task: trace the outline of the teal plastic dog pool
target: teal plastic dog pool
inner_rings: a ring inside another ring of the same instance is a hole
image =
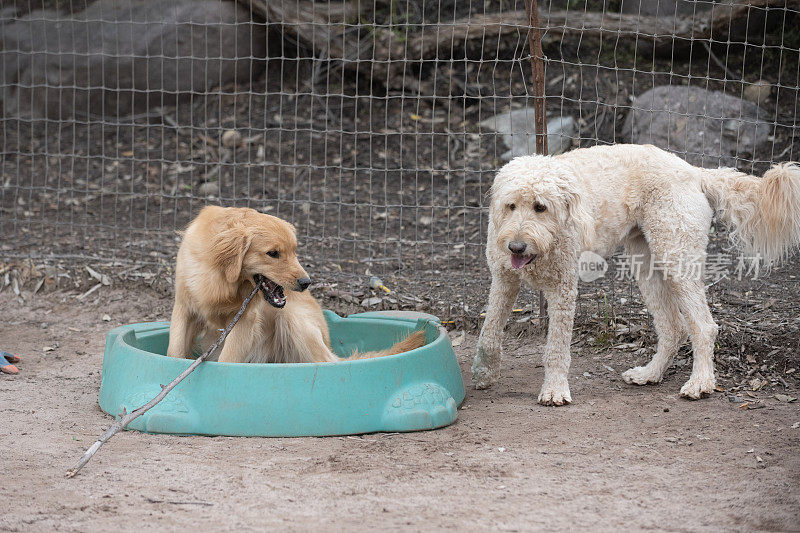
[[[406,334],[420,328],[425,329],[427,345],[402,354],[373,359],[328,363],[281,364],[248,364],[204,362],[157,405],[130,424],[128,428],[154,433],[244,436],[317,436],[435,429],[453,423],[465,394],[461,373],[447,334],[435,317],[415,313],[393,312],[362,313],[344,318],[325,310],[334,352],[343,357],[355,350],[365,351],[385,348]],[[190,360],[165,357],[170,325],[162,321],[122,326],[110,331],[106,342],[99,402],[105,412],[114,416],[134,410],[155,397],[165,385],[191,364]]]

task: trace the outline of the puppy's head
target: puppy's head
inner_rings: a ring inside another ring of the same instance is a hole
[[[259,285],[267,302],[277,308],[282,308],[286,302],[284,290],[303,291],[310,285],[311,281],[308,275],[299,262],[296,254],[297,242],[294,226],[276,217],[260,213],[252,209],[238,208],[228,208],[219,212],[218,231],[213,237],[210,244],[212,264],[215,268],[219,268],[228,283],[239,283],[250,280]]]
[[[592,229],[591,221],[587,212],[582,208],[580,195],[574,177],[568,169],[552,158],[540,156],[517,157],[499,170],[491,190],[490,221],[495,230],[497,248],[508,255],[508,260],[512,269],[521,269],[533,261],[536,257],[547,253],[552,249],[559,234],[569,231],[576,232],[579,240],[585,247]]]

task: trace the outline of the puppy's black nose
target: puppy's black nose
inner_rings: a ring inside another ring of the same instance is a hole
[[[511,241],[508,245],[509,250],[513,253],[520,254],[524,252],[527,246],[525,242],[517,241]]]
[[[297,279],[297,283],[298,287],[301,292],[307,289],[311,284],[311,279],[307,277],[303,278]]]

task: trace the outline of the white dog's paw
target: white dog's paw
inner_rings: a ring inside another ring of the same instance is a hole
[[[479,390],[488,389],[498,381],[500,373],[498,369],[492,369],[482,364],[475,362],[472,367],[472,375],[475,388]]]
[[[499,348],[492,350],[487,350],[483,345],[479,344],[477,348],[477,352],[471,368],[473,380],[476,389],[480,390],[487,389],[499,381],[500,373],[500,352]]]
[[[715,390],[716,384],[715,378],[712,374],[711,376],[701,377],[692,376],[682,387],[680,391],[680,396],[690,399],[699,399],[706,395],[710,394]]]
[[[572,401],[567,380],[565,379],[556,380],[546,381],[545,380],[538,398],[538,402],[543,405],[552,405],[559,406],[571,403]]]
[[[648,368],[648,366],[640,366],[629,369],[622,374],[622,378],[626,383],[631,384],[643,385],[660,383],[663,377],[661,373],[652,368]]]

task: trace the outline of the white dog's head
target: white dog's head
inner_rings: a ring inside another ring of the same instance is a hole
[[[582,204],[581,194],[574,174],[557,160],[542,156],[526,156],[515,158],[500,169],[491,188],[490,221],[495,230],[497,248],[508,254],[511,265],[514,269],[521,269],[537,257],[550,251],[559,235],[572,234],[581,246],[588,247],[592,239],[593,227],[590,216]]]

